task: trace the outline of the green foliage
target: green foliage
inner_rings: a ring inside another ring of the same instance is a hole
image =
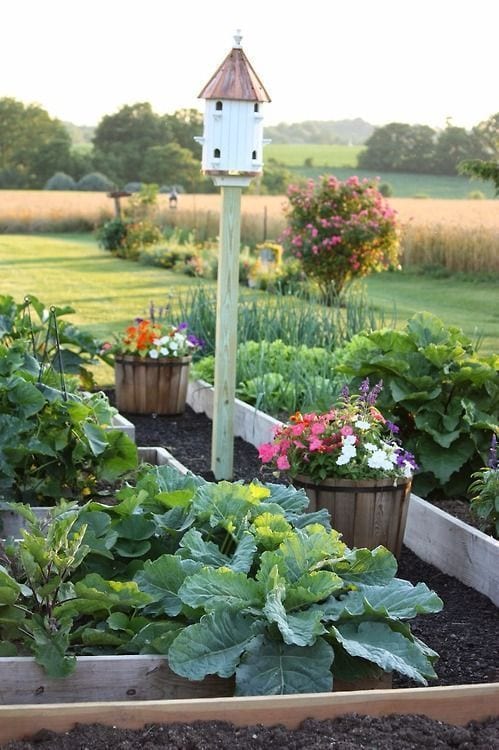
[[[331,283],[338,294],[353,279],[365,276],[374,271],[379,271],[398,267],[398,232],[395,214],[378,191],[375,183],[353,177],[342,183],[333,177],[323,177],[317,185],[310,183],[303,189],[292,185],[288,192],[287,226],[282,235],[283,244],[287,252],[302,262],[305,273],[317,282],[325,294]]]
[[[57,171],[71,172],[71,158],[70,153],[71,141],[68,133],[60,121],[50,118],[47,112],[39,106],[34,104],[25,105],[13,98],[0,98],[0,186],[6,188],[42,188],[48,179]]]
[[[494,434],[491,445],[488,466],[480,469],[472,475],[473,482],[467,490],[471,495],[471,510],[477,519],[483,531],[490,533],[499,539],[499,471],[497,453],[497,435]]]
[[[63,172],[57,172],[46,182],[43,188],[45,190],[74,190],[76,185],[75,180],[69,175]]]
[[[83,191],[106,192],[112,190],[114,186],[113,182],[105,175],[99,172],[93,172],[83,176],[76,185],[75,189],[78,190]]]
[[[364,330],[373,330],[385,325],[384,316],[377,314],[369,304],[363,289],[352,287],[341,299],[337,298],[331,306],[318,305],[312,298],[281,294],[260,296],[256,298],[240,298],[238,305],[238,341],[242,343],[249,341],[268,342],[279,340],[287,345],[324,348],[331,351],[351,339],[354,334]],[[187,321],[190,329],[205,341],[204,355],[215,354],[216,293],[202,286],[197,286],[192,290],[175,298],[180,312],[180,319]]]
[[[496,197],[499,195],[499,161],[494,162],[475,159],[476,160],[466,160],[459,163],[459,172],[474,178],[493,182]]]
[[[68,305],[61,307],[53,306],[49,308],[34,295],[27,295],[22,303],[18,303],[9,295],[0,295],[0,342],[7,346],[20,339],[29,342],[32,355],[46,368],[51,368],[55,373],[77,375],[81,386],[85,388],[92,388],[95,384],[93,374],[90,367],[96,363],[101,356],[99,342],[90,335],[62,318],[76,311]]]
[[[246,341],[239,345],[237,351],[236,382],[236,393],[239,398],[275,416],[292,413],[299,409],[306,411],[313,409],[327,409],[338,394],[338,388],[332,379],[332,369],[334,362],[334,353],[323,348],[300,345],[286,345],[281,340],[267,341]],[[215,356],[208,356],[199,360],[193,367],[193,376],[204,380],[210,383],[214,383]]]
[[[412,125],[394,122],[376,129],[366,142],[364,151],[359,155],[358,166],[362,169],[387,170],[385,171],[453,175],[458,172],[458,163],[464,159],[482,158],[485,154],[485,144],[475,129],[469,132],[462,128],[448,124],[444,130],[438,133],[430,127],[423,125]]]
[[[411,318],[402,332],[391,329],[359,334],[339,352],[337,371],[358,384],[366,376],[375,382],[382,380],[384,385],[380,398],[380,408],[400,429],[400,435],[405,447],[415,455],[421,468],[414,481],[415,491],[426,497],[430,494],[465,495],[469,475],[482,466],[490,431],[497,430],[497,415],[499,411],[499,360],[497,355],[479,359],[470,341],[459,328],[445,326],[439,319],[428,313],[419,313]]]
[[[443,602],[421,582],[416,586],[396,578],[396,561],[385,548],[349,550],[330,526],[327,512],[303,513],[308,503],[305,493],[282,485],[210,483],[192,475],[182,476],[169,467],[141,467],[136,486],[121,489],[116,505],[92,503],[81,509],[66,506],[54,512],[46,541],[37,523],[7,553],[4,567],[0,567],[0,639],[20,654],[29,649],[47,672],[64,676],[74,667],[74,655],[113,653],[162,653],[175,673],[196,681],[210,674],[236,678],[236,695],[331,691],[334,678],[351,679],[396,670],[423,684],[436,675],[432,667],[437,655],[412,634],[406,619],[440,610]]]
[[[138,193],[132,196],[127,207],[125,219],[115,218],[104,223],[97,231],[97,236],[100,246],[112,252],[118,257],[135,260],[139,259],[141,250],[154,245],[164,239],[161,231],[154,221],[154,216],[157,205],[158,186],[154,184],[142,184]]]
[[[137,464],[137,452],[134,443],[122,432],[107,429],[116,411],[103,393],[65,393],[44,382],[44,372],[37,360],[27,353],[25,342],[20,339],[8,347],[0,345],[0,500],[26,502],[35,505],[51,505],[63,498],[78,499],[98,493],[102,483],[114,482],[121,476],[133,470]]]

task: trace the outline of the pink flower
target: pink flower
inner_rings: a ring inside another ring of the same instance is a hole
[[[277,458],[277,460],[276,464],[278,469],[282,471],[288,470],[290,468],[290,464],[286,455],[282,455]]]
[[[309,450],[312,452],[320,450],[323,446],[323,441],[316,437],[315,437],[310,440],[309,446]]]
[[[341,435],[345,437],[353,434],[354,432],[353,428],[349,425],[344,425],[340,430]]]
[[[275,455],[277,451],[277,446],[269,443],[264,443],[266,444],[262,444],[258,447],[259,457],[262,461],[262,462],[266,463],[271,461]]]
[[[311,425],[311,434],[315,436],[317,436],[323,433],[325,429],[325,425],[321,422],[317,422]]]

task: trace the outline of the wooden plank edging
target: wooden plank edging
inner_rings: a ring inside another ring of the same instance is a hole
[[[331,719],[349,713],[377,716],[392,714],[421,714],[433,719],[456,725],[464,725],[473,720],[479,721],[499,714],[499,683],[487,683],[452,687],[416,688],[389,690],[290,695],[270,697],[266,696],[235,698],[219,698],[184,700],[90,703],[13,706],[0,706],[0,743],[31,736],[42,728],[58,732],[68,731],[77,723],[99,723],[122,728],[139,728],[147,724],[223,720],[239,726],[284,724],[288,729],[296,729],[307,717],[319,720]]]
[[[404,541],[405,545],[415,553],[419,558],[490,598],[499,607],[499,541],[470,526],[415,495],[411,495]]]

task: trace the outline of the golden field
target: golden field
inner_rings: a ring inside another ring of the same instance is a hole
[[[444,268],[452,272],[499,272],[499,200],[461,200],[393,198],[388,202],[397,211],[401,226],[401,262],[404,267]],[[91,231],[114,215],[114,201],[104,193],[64,191],[18,191],[0,190],[0,233],[76,232]],[[168,195],[160,195],[157,219],[162,226],[178,227],[189,231],[194,230],[196,239],[201,242],[216,238],[219,231],[220,194],[180,194],[176,210],[169,209]],[[242,195],[241,240],[243,245],[253,246],[261,241],[277,239],[285,225],[284,210],[288,201],[285,196]],[[125,209],[127,199],[122,202]]]
[[[30,191],[0,190],[0,223],[3,227],[11,223],[32,224],[56,222],[66,217],[85,219],[98,224],[105,216],[112,216],[114,212],[113,200],[104,193],[66,191]],[[403,198],[390,198],[389,203],[398,213],[402,224],[447,225],[499,229],[499,200],[446,200]],[[242,195],[242,213],[261,215],[267,210],[268,218],[275,220],[281,218],[287,201],[285,196],[274,196]],[[179,198],[177,211],[197,213],[218,212],[220,208],[220,194],[181,194]],[[168,195],[159,195],[160,210],[168,210]]]

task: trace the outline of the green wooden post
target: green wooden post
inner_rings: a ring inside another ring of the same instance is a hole
[[[214,399],[211,464],[212,471],[216,479],[233,479],[234,428],[233,424],[236,377],[237,316],[239,276],[240,226],[241,199],[242,186],[221,186],[220,246],[218,268]]]

